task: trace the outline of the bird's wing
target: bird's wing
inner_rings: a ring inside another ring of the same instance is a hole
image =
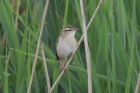
[[[60,60],[60,59],[57,54],[57,49],[55,55],[56,60]],[[58,42],[60,38],[59,36],[56,42],[56,48],[58,43]]]
[[[58,42],[60,38],[59,36],[58,38],[55,45],[57,46]]]

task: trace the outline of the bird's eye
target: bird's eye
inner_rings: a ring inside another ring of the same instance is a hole
[[[71,31],[71,29],[66,29],[68,30],[64,30],[67,31]]]

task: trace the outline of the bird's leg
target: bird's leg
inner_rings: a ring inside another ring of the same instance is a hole
[[[66,60],[61,60],[60,65],[60,74],[64,68],[66,64]],[[64,74],[65,72],[67,69],[67,67],[64,71]]]
[[[69,57],[74,56],[72,52]]]
[[[62,60],[64,59],[60,60],[60,73],[63,69],[64,60]]]

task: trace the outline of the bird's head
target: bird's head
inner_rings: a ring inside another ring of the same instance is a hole
[[[75,28],[71,26],[68,26],[64,27],[61,31],[61,35],[64,36],[73,36],[74,38],[74,36],[77,30],[78,31],[80,29],[76,28]]]

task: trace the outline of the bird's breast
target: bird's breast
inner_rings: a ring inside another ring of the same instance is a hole
[[[57,53],[60,58],[65,59],[73,52],[76,47],[77,42],[76,42],[75,38],[67,38],[69,37],[65,38],[60,37],[60,38],[57,45]]]

